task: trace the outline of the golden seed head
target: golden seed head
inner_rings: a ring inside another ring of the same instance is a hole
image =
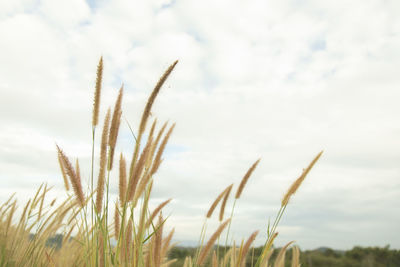
[[[205,246],[201,251],[197,261],[197,264],[201,266],[204,262],[207,257],[208,254],[215,242],[230,221],[230,219],[227,219],[224,223],[223,222],[210,238],[209,240]]]
[[[160,267],[161,265],[161,256],[160,258],[162,242],[163,226],[163,220],[162,213],[160,213],[155,234],[155,243],[153,257],[154,255],[154,266],[156,267]]]
[[[132,201],[135,194],[136,188],[139,181],[141,177],[144,167],[145,163],[146,163],[150,148],[152,143],[152,139],[149,139],[144,149],[143,150],[141,155],[132,173],[132,175],[129,179],[129,186],[126,201]]]
[[[227,188],[226,187],[225,192],[223,200],[221,205],[219,217],[219,221],[221,222],[223,220],[224,212],[227,202],[228,199],[232,188],[233,186],[233,184],[232,184]]]
[[[110,156],[108,169],[111,170],[113,166],[113,160],[116,143],[118,138],[118,134],[120,125],[120,120],[122,113],[121,107],[122,103],[123,91],[123,84],[120,89],[118,97],[115,104],[111,122],[110,131],[108,140],[108,144],[110,148]]]
[[[236,199],[239,199],[247,182],[255,168],[256,168],[261,159],[258,159],[249,169],[245,175],[242,179],[235,196]]]
[[[151,109],[155,99],[157,96],[162,86],[167,79],[178,62],[179,61],[175,61],[164,73],[159,80],[152,92],[147,102],[144,110],[142,116],[139,128],[139,136],[141,136],[145,130],[148,118],[151,112]]]
[[[108,133],[110,117],[110,109],[108,109],[104,122],[101,141],[100,156],[100,167],[98,179],[97,183],[96,204],[96,210],[99,214],[101,212],[103,199],[104,189],[105,175],[107,159],[107,147]]]
[[[221,200],[226,194],[229,189],[234,185],[232,184],[226,188],[219,194],[210,207],[206,215],[206,218],[210,218],[212,215],[216,207]]]
[[[292,195],[294,195],[306,177],[309,172],[318,160],[322,154],[323,152],[322,150],[311,162],[306,169],[303,169],[303,171],[301,175],[293,182],[284,196],[281,203],[281,206],[283,206],[287,205]]]
[[[100,105],[101,87],[102,82],[103,66],[103,58],[101,57],[97,67],[97,75],[96,79],[95,92],[93,106],[92,126],[97,126],[98,122],[99,110]]]
[[[68,190],[70,189],[68,179],[66,174],[65,169],[63,165],[60,153],[56,153],[58,154],[58,160],[59,164],[62,174],[64,182],[64,184],[66,191],[70,191]]]
[[[240,259],[239,266],[243,266],[245,262],[246,256],[251,245],[254,241],[259,231],[256,231],[252,233],[252,234],[248,239],[244,245],[241,254]]]
[[[119,197],[121,206],[123,206],[125,203],[126,189],[126,164],[125,157],[124,159],[122,152],[120,156],[119,175]]]
[[[169,199],[163,202],[158,206],[155,209],[150,216],[146,223],[145,228],[145,229],[149,227],[152,222],[159,212],[173,199]]]
[[[152,175],[157,172],[158,169],[161,163],[161,158],[163,153],[165,149],[169,139],[174,129],[175,125],[175,122],[170,128],[166,135],[165,136],[158,150],[154,160],[151,172],[151,176]]]
[[[76,196],[79,204],[83,207],[85,203],[85,199],[83,193],[80,177],[76,172],[68,158],[60,148],[58,145],[56,145],[58,152],[67,175],[69,176],[70,180],[72,186]]]

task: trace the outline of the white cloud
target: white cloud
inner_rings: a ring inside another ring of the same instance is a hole
[[[61,0],[55,1],[48,0],[40,1],[39,14],[50,24],[55,24],[59,27],[62,27],[62,30],[72,30],[80,25],[78,24],[88,22],[90,15],[90,9],[85,0],[74,0],[66,2]]]

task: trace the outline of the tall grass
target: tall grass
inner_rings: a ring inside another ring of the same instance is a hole
[[[153,210],[148,209],[154,180],[162,161],[162,156],[176,124],[169,125],[165,123],[159,128],[155,119],[148,130],[148,122],[152,107],[160,90],[178,62],[174,62],[163,74],[154,88],[148,99],[136,132],[133,132],[135,140],[130,161],[121,152],[118,159],[114,159],[122,113],[123,85],[120,90],[113,109],[108,109],[102,126],[99,156],[99,170],[95,171],[95,142],[99,118],[103,69],[103,61],[101,57],[97,70],[92,119],[92,152],[89,182],[86,188],[82,184],[79,162],[74,165],[65,151],[57,145],[56,149],[61,172],[67,194],[66,199],[57,205],[56,199],[48,203],[46,196],[50,188],[44,183],[35,194],[22,208],[22,212],[18,219],[14,217],[17,209],[17,201],[13,194],[0,208],[0,266],[153,266],[158,267],[171,265],[177,259],[168,259],[168,252],[172,245],[174,230],[166,234],[164,230],[165,219],[162,213],[163,208],[170,203],[171,199],[163,201]],[[239,243],[229,241],[229,230],[234,217],[234,210],[247,182],[259,163],[260,158],[246,172],[234,195],[232,209],[228,218],[224,220],[226,207],[234,184],[227,186],[217,197],[206,214],[204,223],[199,236],[199,246],[193,258],[189,257],[185,259],[184,266],[188,267],[209,265],[245,267],[246,259],[260,230],[254,231],[247,240]],[[263,231],[268,235],[261,255],[256,259],[252,256],[252,266],[271,266],[270,258],[273,248],[273,243],[278,234],[276,230],[289,201],[321,155],[321,151],[288,190],[284,196],[279,210],[272,225],[268,225]],[[210,238],[206,241],[207,224],[219,204],[220,208],[218,219],[220,224]],[[110,203],[110,176],[119,176],[118,197],[116,203]],[[285,265],[285,252],[292,242],[281,249],[273,265],[279,267]],[[299,249],[294,245],[292,266],[299,267]],[[50,242],[57,235],[62,238],[61,243],[56,246]],[[226,232],[223,249],[219,242],[224,232]],[[113,168],[115,164],[119,164],[118,168]],[[93,180],[97,172],[97,181]],[[111,207],[115,208],[111,216]]]

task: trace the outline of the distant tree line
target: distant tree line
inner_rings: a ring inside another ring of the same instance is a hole
[[[336,250],[329,248],[323,247],[313,250],[309,250],[301,251],[300,258],[301,266],[304,267],[400,267],[400,250],[390,249],[389,245],[382,247],[364,247],[356,246],[351,249],[346,251],[340,250]],[[170,266],[173,267],[183,266],[184,261],[187,256],[194,258],[196,252],[196,248],[190,247],[181,247],[177,246],[172,248],[169,253],[169,258],[178,260]],[[254,266],[254,264],[261,253],[263,247],[258,247],[250,251],[246,260],[246,267]],[[61,247],[63,236],[59,234],[48,239],[46,244],[57,249]],[[288,249],[286,253],[286,267],[290,267],[291,265],[292,250]],[[279,248],[274,250],[271,260],[273,262],[279,251]],[[221,246],[218,248],[221,253],[225,251],[225,247]],[[35,235],[31,234],[29,239],[34,239]],[[211,266],[209,264],[205,266]]]
[[[323,247],[318,249],[301,251],[300,261],[302,267],[400,267],[400,250],[390,249],[389,245],[382,247],[364,247],[356,246],[350,250],[344,251]],[[186,256],[194,256],[196,252],[196,248],[190,247],[173,247],[169,254],[169,258],[178,260],[170,267],[181,267]],[[250,251],[246,260],[246,267],[254,266],[257,258],[261,253],[262,247],[258,247],[253,249],[255,251]],[[286,267],[291,267],[291,250],[289,249],[286,254]],[[271,259],[273,261],[280,249],[275,249]],[[224,251],[224,247],[219,246],[219,251]]]

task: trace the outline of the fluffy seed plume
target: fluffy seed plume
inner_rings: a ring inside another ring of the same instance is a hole
[[[120,156],[119,175],[119,197],[121,206],[123,206],[125,202],[126,190],[126,164],[125,157],[124,159],[122,152]]]
[[[132,220],[129,219],[128,221],[128,225],[125,233],[126,237],[126,254],[129,255],[131,248],[132,242],[133,228],[133,224]]]
[[[322,154],[323,152],[322,150],[311,162],[306,169],[305,168],[299,178],[297,178],[289,188],[282,200],[281,205],[283,206],[287,205],[292,195],[294,195],[304,180],[309,172],[318,160]]]
[[[161,258],[164,258],[165,257],[167,253],[170,248],[170,243],[172,239],[174,232],[175,231],[174,228],[173,228],[168,235],[163,241],[163,243],[161,253]]]
[[[137,203],[137,202],[140,197],[144,192],[147,185],[152,183],[152,181],[150,173],[147,172],[147,173],[140,181],[139,185],[135,191],[133,202],[135,207]]]
[[[184,267],[193,267],[192,260],[190,256],[186,256],[185,259],[183,266]]]
[[[144,110],[142,116],[139,128],[139,135],[140,137],[143,133],[146,127],[147,121],[150,114],[153,103],[159,92],[162,86],[175,67],[178,62],[179,61],[175,61],[164,73],[159,80],[152,92],[147,102]]]
[[[156,125],[157,125],[157,119],[154,119],[153,123],[150,129],[149,136],[149,137],[153,137]]]
[[[295,241],[292,241],[288,243],[283,247],[282,247],[276,258],[274,266],[276,267],[285,266],[285,256],[287,248]]]
[[[147,158],[147,160],[145,164],[145,168],[148,169],[149,169],[152,162],[152,161],[154,154],[154,150],[155,142],[152,142],[152,145],[149,150],[149,154]],[[155,128],[157,123],[157,119],[154,119],[154,120],[151,127],[148,137],[148,139],[154,140],[154,136]]]
[[[15,211],[16,209],[16,203],[17,203],[15,199],[14,202],[12,204],[11,209],[8,215],[6,221],[6,225],[5,223],[6,227],[6,236],[10,228],[12,219]]]
[[[210,207],[206,215],[207,218],[210,218],[212,216],[213,212],[220,201],[224,196],[227,192],[233,185],[230,185],[219,194]]]
[[[110,109],[108,109],[104,122],[102,134],[100,153],[100,167],[97,186],[96,203],[96,210],[99,214],[101,212],[103,199],[104,189],[105,176],[107,157],[107,145],[108,133],[110,117]]]
[[[153,261],[155,267],[160,267],[161,265],[161,260],[162,260],[160,256],[162,247],[162,243],[163,225],[163,220],[162,213],[160,213],[159,218],[157,225],[157,228],[155,234],[155,243],[153,257],[154,255]]]
[[[117,201],[115,205],[114,220],[114,235],[117,240],[118,240],[119,236],[120,228],[120,218],[118,206],[118,205]]]
[[[81,184],[81,178],[80,171],[80,167],[78,159],[76,159],[75,166],[75,170],[78,183]]]
[[[118,97],[115,104],[111,122],[109,137],[108,143],[110,148],[110,155],[108,167],[108,170],[111,170],[113,166],[113,161],[115,148],[118,136],[119,129],[120,125],[120,120],[122,113],[121,109],[123,93],[123,84],[120,89]]]
[[[219,263],[218,265],[218,260],[215,250],[213,251],[212,262],[212,267],[218,267]]]
[[[78,202],[82,208],[83,207],[85,202],[85,200],[83,192],[80,178],[75,171],[71,163],[68,158],[60,148],[58,145],[56,145],[58,152],[67,175],[69,176],[70,180],[72,186],[78,201]]]
[[[147,102],[141,118],[139,129],[138,137],[137,138],[133,156],[131,162],[129,171],[129,175],[131,175],[135,166],[138,155],[139,148],[141,143],[142,136],[144,132],[146,127],[147,121],[151,113],[151,109],[154,102],[162,86],[178,62],[179,61],[175,61],[163,74],[154,88]]]
[[[299,259],[300,257],[300,252],[298,247],[297,246],[293,246],[292,249],[292,265],[290,266],[295,267],[300,267]]]
[[[155,140],[151,148],[150,155],[149,162],[151,162],[154,156],[155,152],[156,149],[161,139],[162,135],[165,130],[168,123],[169,122],[165,122],[162,127],[159,131]],[[151,134],[150,136],[152,136]]]
[[[267,267],[271,265],[268,265],[269,261],[271,257],[274,252],[274,249],[270,249],[266,254],[265,256],[262,260],[260,266],[263,267]]]
[[[158,169],[161,164],[161,158],[166,146],[171,135],[174,129],[175,125],[175,122],[170,128],[166,135],[165,136],[159,148],[155,157],[151,172],[151,176],[152,175],[157,172]]]
[[[150,216],[146,223],[145,228],[148,228],[154,219],[161,210],[173,199],[169,199],[163,202],[158,206],[155,209]]]
[[[241,252],[239,265],[237,266],[241,266],[244,267],[245,263],[246,256],[252,243],[253,243],[259,231],[256,231],[252,233],[252,234],[248,239],[244,245],[242,250]]]
[[[230,219],[228,219],[223,223],[219,226],[219,227],[214,233],[209,240],[205,246],[201,251],[197,261],[197,265],[202,265],[207,257],[207,256],[214,244],[216,240],[220,235],[227,225],[229,223]]]
[[[223,220],[225,208],[227,203],[227,201],[229,197],[231,190],[233,186],[233,184],[232,184],[226,189],[224,190],[226,191],[221,205],[219,217],[219,221],[221,222]]]
[[[100,231],[100,227],[98,231],[99,243],[99,266],[105,266],[104,249],[104,240],[102,231]]]
[[[66,189],[66,191],[70,191],[68,190],[70,189],[68,179],[66,174],[65,169],[63,165],[60,153],[58,153],[58,160],[59,164],[62,174],[64,182],[64,185]]]
[[[127,196],[126,201],[132,201],[133,197],[134,197],[137,185],[139,181],[144,168],[145,163],[152,143],[152,140],[150,139],[143,150],[141,155],[135,167],[131,177],[129,179],[129,183]]]
[[[101,86],[102,82],[103,66],[103,58],[101,57],[97,67],[97,75],[96,80],[95,91],[93,107],[92,126],[97,126],[98,122],[99,110],[100,104]]]
[[[245,186],[253,171],[254,171],[261,159],[258,159],[249,169],[245,175],[242,179],[235,196],[236,199],[239,199]]]

